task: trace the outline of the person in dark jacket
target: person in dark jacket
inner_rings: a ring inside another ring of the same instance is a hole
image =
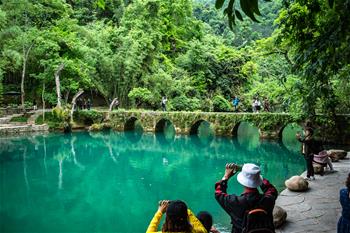
[[[243,222],[246,212],[257,207],[257,205],[265,210],[273,220],[272,213],[278,193],[276,189],[267,179],[263,179],[260,173],[260,169],[257,165],[248,163],[243,165],[242,170],[237,177],[239,183],[244,186],[244,191],[241,195],[231,194],[232,195],[227,194],[227,184],[229,179],[236,174],[238,166],[231,164],[226,164],[224,177],[215,184],[215,197],[220,206],[231,216],[232,233],[241,233],[243,229]],[[264,194],[259,193],[258,189],[259,185]]]
[[[342,207],[342,214],[338,221],[337,228],[337,233],[349,233],[350,231],[350,174],[349,172],[345,185],[346,183],[346,188],[341,189],[340,192],[340,203]]]
[[[306,127],[304,130],[304,137],[301,137],[301,133],[297,133],[296,136],[297,140],[301,142],[302,144],[301,151],[303,155],[306,162],[307,171],[307,175],[306,179],[309,180],[315,180],[313,164],[314,154],[316,154],[320,151],[316,151],[317,143],[314,139],[313,136],[313,129],[310,127]]]

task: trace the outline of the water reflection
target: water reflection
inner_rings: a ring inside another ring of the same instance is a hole
[[[283,129],[282,134],[282,141],[286,148],[291,151],[296,152],[300,150],[300,147],[294,145],[298,143],[298,142],[295,136],[297,132],[302,132],[302,127],[299,125],[295,123],[290,123],[292,124],[289,124]]]
[[[277,187],[282,188],[284,179],[296,174],[300,174],[304,167],[302,158],[295,155],[279,143],[261,142],[253,147],[248,147],[250,138],[232,139],[220,137],[208,137],[204,143],[199,136],[177,136],[169,140],[164,131],[161,141],[158,134],[137,134],[133,132],[102,132],[92,133],[82,132],[69,135],[51,134],[44,136],[37,136],[33,139],[19,138],[7,141],[6,151],[0,150],[0,175],[3,203],[0,207],[0,217],[6,216],[6,221],[0,222],[0,228],[6,232],[19,231],[47,232],[51,231],[70,232],[74,231],[81,232],[91,231],[100,232],[114,231],[118,232],[143,232],[153,215],[159,199],[184,199],[195,212],[205,209],[210,211],[223,230],[230,229],[229,219],[213,198],[213,184],[222,177],[225,163],[234,162],[241,164],[248,162],[255,162],[261,166],[262,174],[272,181]],[[242,189],[234,178],[229,186],[229,192],[238,192]],[[27,189],[34,205],[28,205],[23,196]]]
[[[238,128],[237,133],[237,138],[242,147],[246,148],[249,150],[253,150],[258,147],[260,143],[259,134],[259,129],[251,123],[247,122],[241,122]]]

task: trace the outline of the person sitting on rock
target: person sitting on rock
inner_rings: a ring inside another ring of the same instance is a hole
[[[328,165],[330,169],[330,171],[334,171],[333,166],[333,165],[330,158],[329,157],[328,152],[325,150],[324,150],[319,153],[314,155],[313,163],[317,165],[322,165],[320,166],[326,167]]]
[[[187,206],[184,202],[179,200],[173,201],[163,200],[165,201],[160,201],[158,209],[150,223],[146,232],[146,233],[165,232],[174,232],[195,233],[207,233],[207,232],[203,225],[196,217],[187,207]],[[162,216],[166,211],[166,218],[161,231],[157,231]]]
[[[267,179],[263,179],[260,173],[260,168],[254,164],[249,163],[243,165],[242,170],[237,177],[238,182],[244,187],[244,192],[240,196],[233,194],[227,194],[227,184],[229,179],[236,174],[238,167],[234,164],[226,164],[224,177],[215,184],[215,197],[220,206],[231,216],[232,233],[241,233],[245,227],[244,222],[247,212],[258,207],[264,210],[270,218],[266,224],[266,225],[273,228],[271,232],[274,232],[273,219],[272,214],[275,203],[278,193],[276,189]],[[259,185],[264,194],[260,194],[258,190]]]

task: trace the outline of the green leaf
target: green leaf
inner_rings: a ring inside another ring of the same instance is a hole
[[[240,12],[241,11],[235,10],[235,14],[240,21],[243,21],[243,18]]]
[[[215,5],[216,9],[218,9],[222,8],[223,4],[224,4],[225,0],[216,0]]]
[[[97,0],[96,5],[100,8],[104,10],[105,8],[105,1],[103,0]]]

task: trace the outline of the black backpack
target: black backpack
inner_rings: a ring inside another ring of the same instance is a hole
[[[275,227],[274,229],[273,219],[272,215],[267,212],[267,211],[260,207],[256,208],[254,208],[250,210],[246,211],[243,221],[243,226],[242,233],[275,233]]]

